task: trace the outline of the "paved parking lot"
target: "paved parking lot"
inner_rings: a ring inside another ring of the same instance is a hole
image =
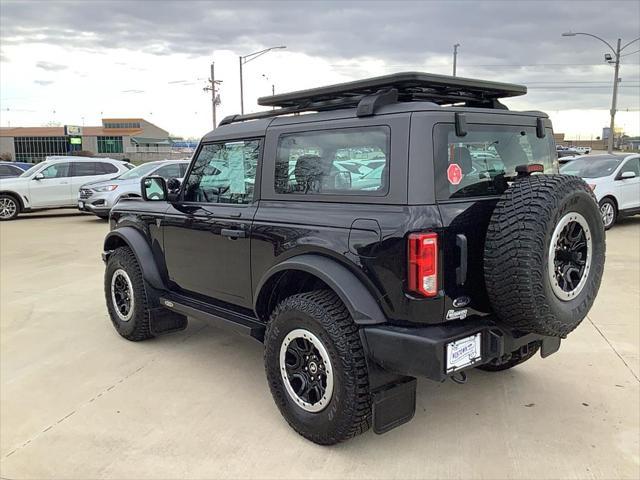
[[[185,332],[135,344],[120,338],[111,326],[104,305],[102,282],[103,267],[99,255],[107,224],[91,216],[68,212],[25,216],[0,226],[0,402],[0,475],[4,478],[408,478],[636,478],[640,477],[639,438],[640,390],[640,217],[628,219],[607,234],[607,267],[599,297],[587,320],[564,343],[559,353],[545,360],[537,358],[514,370],[501,373],[471,372],[467,385],[419,381],[416,418],[410,423],[381,437],[370,432],[349,442],[331,448],[317,446],[296,435],[281,417],[271,399],[263,373],[261,344],[194,320]]]

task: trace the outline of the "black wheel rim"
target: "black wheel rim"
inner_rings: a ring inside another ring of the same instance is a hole
[[[571,213],[563,217],[557,226],[553,236],[549,259],[550,259],[549,271],[554,292],[561,300],[567,301],[579,294],[586,282],[590,268],[592,252],[591,247],[591,232],[585,219],[581,214]]]
[[[280,354],[280,362],[282,378],[287,391],[292,399],[302,408],[310,412],[317,412],[323,410],[329,402],[333,392],[333,375],[332,368],[328,353],[318,338],[308,330],[298,329],[289,333],[285,338],[282,344]]]
[[[133,291],[130,279],[127,273],[123,269],[118,269],[113,273],[111,284],[111,290],[113,306],[120,320],[125,321],[129,321],[133,313],[134,305],[134,300]]]

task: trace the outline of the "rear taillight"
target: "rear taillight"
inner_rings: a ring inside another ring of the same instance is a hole
[[[438,254],[438,237],[436,233],[415,233],[408,236],[408,287],[410,291],[426,296],[431,297],[436,296],[438,292],[438,264],[437,260]]]

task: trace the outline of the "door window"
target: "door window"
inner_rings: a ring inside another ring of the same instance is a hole
[[[119,172],[118,168],[114,165],[110,163],[104,162],[101,162],[97,163],[97,169],[96,174],[114,174]]]
[[[181,178],[180,171],[180,166],[177,164],[168,164],[170,165],[165,165],[157,169],[154,173],[154,175],[157,175],[167,179],[174,178]]]
[[[96,168],[97,164],[94,162],[75,162],[73,165],[73,177],[89,176],[100,175],[101,171]]]
[[[5,176],[16,175],[23,172],[20,169],[20,171],[15,167],[7,165],[0,165],[0,175]]]
[[[46,168],[41,172],[45,178],[61,178],[70,176],[70,163],[58,163],[50,166]]]
[[[193,167],[185,183],[184,194],[184,200],[188,202],[238,204],[247,204],[253,201],[258,158],[260,153],[260,140],[242,140],[230,142],[203,145],[196,159]]]
[[[623,172],[630,171],[635,173],[636,177],[640,176],[640,158],[635,158],[627,161],[624,165],[620,171]]]
[[[276,162],[275,191],[282,194],[336,194],[385,195],[388,189],[389,141],[389,130],[385,127],[368,127],[326,131],[305,132],[283,135],[279,138]]]

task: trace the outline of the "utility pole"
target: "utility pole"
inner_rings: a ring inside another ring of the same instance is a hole
[[[453,56],[453,74],[454,78],[456,76],[457,66],[457,57],[458,47],[460,47],[460,45],[461,44],[457,43],[452,47],[454,47]]]
[[[216,80],[215,75],[214,62],[212,62],[210,68],[210,77],[209,82],[210,84],[203,88],[203,91],[211,91],[212,111],[212,117],[213,129],[217,128],[216,109],[217,105],[221,102],[218,93],[218,87],[223,80]]]
[[[621,39],[617,38],[617,45],[615,49],[610,43],[596,35],[584,32],[564,32],[561,36],[570,37],[581,35],[588,36],[596,39],[602,42],[611,50],[615,57],[614,61],[609,54],[605,55],[605,59],[610,63],[614,63],[614,79],[612,100],[610,114],[610,130],[608,140],[608,154],[613,152],[615,128],[615,117],[617,106],[618,85],[620,80],[619,75],[621,52],[633,43],[640,41],[640,37],[637,38],[621,46]]]
[[[615,118],[617,105],[617,101],[619,78],[620,55],[621,49],[621,39],[618,37],[617,46],[615,53],[614,82],[613,88],[612,103],[610,113],[610,131],[608,141],[608,153],[612,154],[614,145],[615,125]]]

